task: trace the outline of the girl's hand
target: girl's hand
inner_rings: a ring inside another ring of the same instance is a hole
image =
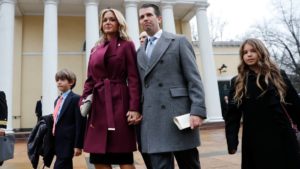
[[[235,154],[237,150],[236,149],[232,149],[231,151],[230,149],[228,153],[231,154]]]

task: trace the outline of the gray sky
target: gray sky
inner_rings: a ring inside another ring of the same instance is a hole
[[[243,35],[252,25],[263,21],[265,17],[266,19],[272,17],[272,11],[271,0],[207,0],[210,5],[207,10],[208,17],[213,16],[219,18],[227,23],[224,29],[223,36],[223,40],[235,40],[237,36]]]

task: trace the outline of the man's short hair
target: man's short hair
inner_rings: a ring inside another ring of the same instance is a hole
[[[72,90],[75,86],[76,84],[76,77],[75,73],[74,73],[71,71],[67,69],[63,69],[59,71],[58,71],[55,76],[55,79],[56,81],[61,80],[65,80],[65,79],[69,81],[71,84],[73,81],[73,85],[71,87]]]
[[[157,16],[161,16],[161,13],[159,7],[157,5],[149,3],[145,3],[147,4],[143,4],[140,8],[140,9],[143,8],[147,8],[152,7],[154,10],[155,15]]]

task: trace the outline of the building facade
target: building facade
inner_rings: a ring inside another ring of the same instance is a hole
[[[54,108],[54,101],[59,94],[57,90],[54,78],[56,72],[62,68],[66,68],[75,72],[77,76],[77,84],[74,91],[79,94],[82,92],[83,86],[86,76],[86,67],[89,58],[90,50],[99,38],[99,11],[108,7],[114,8],[120,10],[124,15],[129,26],[129,34],[138,49],[139,45],[138,36],[140,31],[138,17],[138,9],[141,4],[146,3],[154,3],[161,7],[163,21],[162,26],[163,30],[174,33],[183,34],[189,39],[191,39],[191,32],[189,22],[192,17],[196,16],[197,20],[198,35],[200,40],[194,44],[195,50],[197,54],[197,60],[201,74],[206,94],[206,102],[208,117],[208,121],[218,121],[222,120],[218,87],[218,80],[231,78],[233,73],[224,76],[224,72],[218,72],[218,67],[222,64],[230,65],[235,62],[227,63],[228,59],[223,60],[213,55],[213,48],[209,37],[209,33],[206,10],[209,5],[206,0],[0,0],[0,89],[6,92],[9,112],[8,124],[8,128],[15,129],[31,128],[35,125],[36,119],[34,111],[36,102],[43,95],[43,115],[51,114]],[[231,69],[229,65],[227,70]]]

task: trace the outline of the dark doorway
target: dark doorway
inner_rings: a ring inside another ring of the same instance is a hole
[[[221,107],[223,119],[225,118],[227,111],[227,107],[226,96],[228,100],[228,96],[230,88],[230,80],[224,81],[218,81],[219,92]]]

